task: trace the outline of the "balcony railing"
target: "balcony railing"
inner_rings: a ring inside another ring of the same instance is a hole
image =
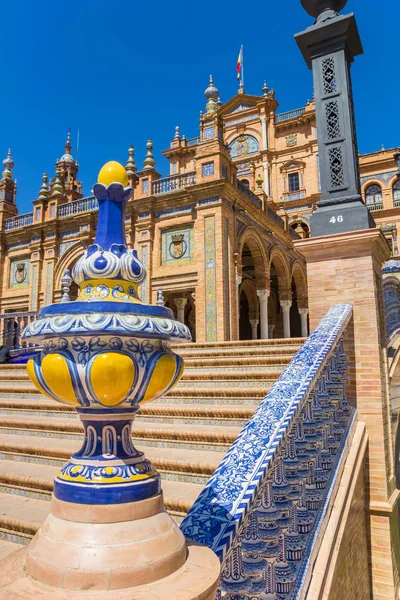
[[[220,587],[216,597],[245,597],[265,591],[267,583],[271,597],[304,598],[312,571],[308,566],[319,550],[323,533],[327,525],[332,504],[340,484],[340,474],[346,459],[354,430],[354,410],[346,401],[346,385],[348,377],[348,362],[342,341],[353,311],[351,305],[337,305],[332,307],[283,372],[239,435],[182,522],[181,529],[185,536],[212,549],[222,562]],[[274,561],[285,569],[282,578],[274,568]],[[265,570],[266,577],[257,576]]]
[[[20,215],[7,219],[5,222],[5,230],[10,231],[8,230],[13,230],[21,228],[27,226],[31,225],[33,222],[33,213],[28,213]]]
[[[371,204],[367,205],[367,208],[371,211],[375,211],[384,209],[383,208],[383,203],[377,203],[375,204]]]
[[[261,208],[262,206],[261,200],[245,185],[243,185],[238,179],[237,184],[237,186],[239,190],[245,194],[249,199],[259,207]]]
[[[98,210],[98,204],[97,199],[93,196],[89,196],[91,197],[84,198],[71,202],[63,204],[58,207],[58,217],[62,218],[77,214]]]
[[[303,199],[306,197],[306,193],[303,189],[302,191],[288,192],[283,194],[283,197],[285,201],[293,201]]]
[[[179,174],[154,181],[152,184],[152,194],[161,194],[168,193],[179,190],[184,189],[195,184],[195,172],[191,172],[187,173]]]
[[[33,344],[28,344],[24,341],[21,345],[21,334],[25,327],[37,317],[37,312],[32,311],[26,312],[4,313],[0,314],[0,324],[2,335],[2,343],[11,350],[29,347],[33,346]]]
[[[305,112],[305,108],[303,107],[298,109],[297,109],[276,115],[275,120],[276,123],[292,119],[300,116]]]
[[[200,137],[194,137],[196,138],[191,138],[186,140],[186,145],[189,146],[193,146],[198,144],[199,142],[200,144]]]

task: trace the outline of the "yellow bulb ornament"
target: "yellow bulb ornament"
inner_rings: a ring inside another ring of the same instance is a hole
[[[121,183],[125,188],[128,184],[128,177],[124,166],[116,161],[109,161],[102,167],[98,175],[98,182],[107,186],[113,183]]]

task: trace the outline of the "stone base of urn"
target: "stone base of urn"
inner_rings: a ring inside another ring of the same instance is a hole
[[[184,536],[164,508],[162,493],[142,501],[115,505],[83,505],[58,500],[53,495],[50,514],[27,548],[14,552],[0,563],[0,598],[15,600],[38,598],[78,600],[99,598],[125,600],[214,600],[220,573],[220,563],[214,553],[206,547],[187,544]]]

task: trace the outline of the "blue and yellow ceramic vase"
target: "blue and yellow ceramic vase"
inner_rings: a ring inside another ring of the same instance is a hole
[[[124,208],[132,193],[124,167],[112,161],[103,167],[93,191],[99,203],[98,226],[95,240],[73,268],[73,279],[81,287],[77,301],[50,305],[41,309],[37,320],[29,324],[22,336],[26,341],[42,345],[43,349],[27,366],[29,376],[40,391],[53,400],[75,406],[84,426],[85,436],[83,446],[60,471],[55,480],[54,495],[60,500],[83,504],[118,504],[146,499],[160,492],[160,478],[149,461],[132,444],[132,422],[141,402],[152,401],[168,391],[179,379],[183,370],[183,360],[171,351],[169,343],[191,341],[187,326],[174,320],[173,312],[168,308],[144,304],[139,300],[137,288],[147,276],[135,250],[127,249],[124,231]]]

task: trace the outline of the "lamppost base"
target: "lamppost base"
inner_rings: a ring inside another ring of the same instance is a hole
[[[376,227],[374,220],[368,209],[361,200],[342,202],[340,204],[318,205],[317,211],[312,214],[310,222],[311,228],[311,236],[316,237],[374,228]]]

